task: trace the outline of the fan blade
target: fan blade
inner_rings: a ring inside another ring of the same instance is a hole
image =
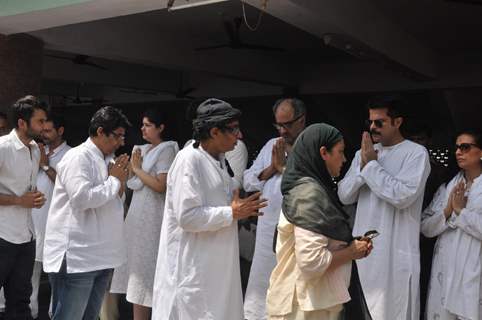
[[[190,94],[191,93],[197,89],[193,87],[185,89],[180,92],[181,94],[181,96],[186,96]]]
[[[278,52],[284,52],[285,50],[285,49],[277,47],[263,46],[265,45],[249,44],[243,43],[238,47],[241,49],[259,50],[263,51]]]
[[[201,47],[195,48],[196,51],[210,50],[214,49],[227,48],[232,46],[229,44],[223,44],[221,45],[217,45]]]
[[[72,58],[68,57],[61,56],[49,54],[44,54],[44,56],[45,56],[57,59],[67,60],[72,61]]]
[[[95,63],[90,62],[86,62],[82,64],[85,65],[93,67],[98,69],[107,71],[109,69],[105,67]]]

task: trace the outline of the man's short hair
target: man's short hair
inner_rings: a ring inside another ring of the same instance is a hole
[[[378,96],[374,98],[367,103],[367,110],[382,109],[387,109],[387,115],[393,119],[399,117],[403,117],[403,113],[406,108],[406,103],[402,96],[398,95],[387,95],[383,96]]]
[[[131,124],[125,115],[119,109],[109,106],[105,106],[95,112],[90,122],[89,129],[89,136],[93,137],[97,136],[97,129],[102,127],[104,134],[108,135],[112,133],[116,129],[121,127],[125,129],[131,127]]]
[[[47,113],[47,108],[45,104],[41,103],[36,97],[31,95],[26,96],[21,98],[15,102],[12,106],[12,118],[15,128],[18,128],[18,120],[21,119],[30,124],[30,121],[33,115],[35,110],[43,110]]]
[[[276,114],[277,109],[280,105],[282,103],[286,101],[287,102],[291,105],[294,111],[294,118],[301,116],[302,114],[306,114],[306,107],[303,101],[299,99],[295,98],[282,98],[277,100],[273,106],[273,114]]]
[[[0,118],[5,119],[7,122],[8,120],[8,118],[6,114],[2,112],[0,112]]]
[[[47,117],[47,121],[53,123],[53,127],[57,130],[61,127],[65,127],[65,119],[63,115],[58,112],[54,112],[52,111],[48,113]]]

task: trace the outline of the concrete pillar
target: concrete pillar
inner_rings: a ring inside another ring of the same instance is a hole
[[[17,99],[22,96],[29,94],[37,95],[40,91],[41,78],[42,74],[42,60],[43,42],[27,34],[18,34],[6,36],[0,34],[0,111],[7,111],[10,105]]]

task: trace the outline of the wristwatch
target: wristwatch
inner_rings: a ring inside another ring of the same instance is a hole
[[[44,171],[47,172],[50,168],[48,165],[44,165],[40,168]]]

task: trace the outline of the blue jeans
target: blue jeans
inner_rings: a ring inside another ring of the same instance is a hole
[[[49,278],[52,290],[52,320],[97,320],[106,290],[107,290],[112,274],[113,269],[108,269],[79,273],[66,273],[66,261],[64,260],[58,273],[50,273]]]

